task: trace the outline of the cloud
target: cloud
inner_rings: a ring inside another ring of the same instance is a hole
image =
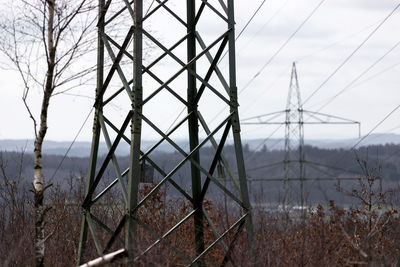
[[[346,6],[352,6],[356,8],[360,8],[374,10],[388,10],[394,8],[398,3],[398,1],[392,0],[355,0],[351,1],[345,0],[341,0],[341,5]]]

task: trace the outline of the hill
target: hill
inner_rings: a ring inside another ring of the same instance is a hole
[[[373,175],[380,178],[384,188],[393,188],[399,185],[400,177],[400,145],[387,144],[385,145],[372,145],[360,148],[355,151],[350,151],[344,148],[334,149],[327,149],[309,146],[305,147],[306,160],[305,164],[307,181],[305,186],[307,194],[307,198],[310,203],[321,203],[333,199],[343,203],[347,201],[342,192],[337,192],[338,186],[347,191],[358,184],[356,180],[336,181],[320,181],[329,178],[358,178],[362,176],[363,161]],[[283,150],[270,150],[266,147],[258,151],[251,150],[248,144],[244,148],[244,155],[250,192],[254,202],[263,203],[279,202],[282,195],[282,181],[277,180],[284,178],[284,167],[283,162],[284,154]],[[46,180],[59,184],[63,187],[67,187],[71,180],[82,180],[86,175],[90,158],[69,156],[62,162],[64,155],[53,155],[45,154],[43,158],[44,173]],[[32,154],[27,152],[23,155],[19,152],[2,151],[0,155],[0,165],[3,166],[8,177],[16,177],[21,173],[28,185],[33,174],[33,163]],[[171,171],[178,162],[182,160],[183,156],[176,152],[155,151],[150,154],[150,158],[167,172]],[[185,164],[172,178],[184,184],[184,188],[190,193],[190,179],[186,179],[190,174],[190,164]],[[209,168],[214,152],[213,148],[206,147],[202,149],[201,163],[205,168]],[[227,145],[224,149],[223,153],[230,167],[235,170],[235,159],[232,145]],[[299,181],[291,181],[290,186],[294,201],[299,198]],[[129,156],[117,156],[121,171],[129,167]],[[291,166],[291,178],[298,178],[298,166],[294,162]],[[115,173],[110,163],[106,172],[108,179],[115,179]],[[221,194],[215,188],[210,191],[210,198],[217,197]],[[158,181],[163,177],[155,171],[154,180]],[[226,181],[227,186],[233,186],[226,177],[220,177],[222,181]],[[261,181],[266,179],[273,179],[276,181]],[[103,161],[100,156],[99,163]]]
[[[326,149],[331,149],[348,148],[357,142],[357,138],[351,139],[313,139],[305,140],[305,144],[311,146]],[[243,144],[248,145],[250,150],[261,149],[264,144],[270,150],[280,150],[284,148],[284,139],[272,138],[266,141],[263,139],[244,139]],[[33,140],[3,139],[5,140],[0,140],[0,151],[20,151],[24,150],[28,152],[33,151]],[[362,141],[362,146],[394,144],[400,144],[400,134],[372,134]],[[53,155],[64,155],[72,143],[69,141],[56,141],[46,140],[43,150],[44,154]],[[88,157],[90,153],[91,142],[75,142],[68,153],[69,156],[74,157]],[[165,142],[164,142],[159,146],[158,150],[164,152],[175,152],[174,148]],[[117,151],[117,155],[129,155],[129,147],[127,144],[123,144]],[[156,142],[152,140],[144,140],[142,143],[143,150],[147,150]],[[106,143],[101,142],[99,149],[99,154],[102,155],[107,153]],[[187,144],[184,141],[176,140],[177,144],[183,147]],[[232,140],[228,140],[226,144],[231,144]]]

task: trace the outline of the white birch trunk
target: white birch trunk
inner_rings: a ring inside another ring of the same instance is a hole
[[[35,221],[35,235],[34,246],[36,262],[36,266],[39,267],[44,266],[45,246],[45,216],[48,209],[45,208],[44,201],[44,192],[46,188],[45,185],[43,173],[42,158],[42,146],[47,130],[47,121],[49,102],[54,89],[54,76],[55,62],[56,48],[53,41],[54,35],[54,22],[55,0],[48,0],[46,1],[48,21],[47,22],[47,46],[47,62],[48,66],[45,83],[40,116],[40,127],[35,139],[34,150],[34,181],[33,183],[34,187]]]

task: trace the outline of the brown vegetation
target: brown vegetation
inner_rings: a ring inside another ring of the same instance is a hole
[[[294,216],[289,217],[263,210],[255,210],[254,215],[256,234],[256,257],[258,266],[393,266],[399,265],[400,245],[400,221],[395,208],[391,205],[389,192],[381,193],[371,172],[365,172],[366,176],[361,179],[358,187],[346,193],[358,199],[361,203],[357,207],[345,209],[337,207],[332,201],[328,207],[318,206],[314,209],[310,208],[304,221]],[[8,177],[7,164],[0,156],[0,209],[4,212],[0,212],[0,266],[29,266],[34,264],[34,253],[32,243],[34,228],[31,215],[34,211],[28,188],[23,177]],[[49,201],[53,207],[48,213],[46,262],[47,266],[70,266],[75,265],[80,228],[81,207],[70,200],[82,199],[83,178],[70,177],[69,182],[69,190],[62,190],[56,186],[49,191]],[[189,213],[192,208],[189,202],[181,198],[175,199],[168,199],[165,187],[142,209],[139,216],[140,220],[148,225],[157,234],[162,234]],[[168,266],[187,265],[178,255],[161,242],[151,250],[137,259],[140,266]],[[192,258],[195,254],[190,245],[193,241],[193,222],[189,220],[175,232],[164,239]],[[111,194],[93,212],[98,218],[110,225],[116,225],[122,213],[120,202],[116,194]],[[231,256],[235,266],[249,266],[249,261],[245,235],[241,234]],[[226,228],[229,221],[217,204],[206,201],[206,208],[219,230]],[[223,246],[216,246],[206,257],[205,261],[210,266],[220,265],[224,257]],[[143,252],[156,238],[142,227],[138,227],[140,232],[139,251]],[[206,246],[210,244],[214,237],[210,225],[204,221]],[[153,185],[144,185],[141,190],[142,195],[150,191]],[[105,241],[109,234],[99,230],[99,234]],[[230,235],[225,240],[227,244],[234,236]],[[23,154],[17,161],[23,162]],[[115,246],[112,250],[121,247]]]

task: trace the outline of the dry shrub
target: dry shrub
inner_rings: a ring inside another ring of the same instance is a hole
[[[256,266],[398,266],[400,251],[400,221],[397,215],[397,211],[388,201],[388,192],[382,192],[376,184],[376,176],[368,170],[356,189],[346,192],[359,200],[359,205],[351,208],[340,208],[332,202],[326,207],[319,205],[314,209],[309,210],[305,219],[301,220],[295,217],[286,217],[266,211],[254,210]],[[34,262],[32,245],[33,235],[33,227],[31,195],[22,177],[9,177],[6,170],[7,164],[0,160],[0,176],[1,180],[0,195],[1,199],[0,228],[0,266],[30,266]],[[83,199],[83,179],[70,176],[68,188],[63,190],[56,185],[47,192],[52,208],[48,215],[47,228],[46,266],[74,266],[76,262],[81,219],[81,209],[79,203],[70,200]],[[160,237],[191,212],[193,207],[190,202],[182,197],[172,198],[167,196],[167,188],[163,187],[138,211],[138,218]],[[139,266],[175,266],[188,264],[161,241],[148,252],[140,256],[146,248],[155,242],[158,238],[146,230],[143,226],[139,226],[138,252],[135,264]],[[102,200],[98,207],[94,207],[92,212],[114,230],[124,211],[120,196],[113,193]],[[165,238],[166,241],[193,259],[196,255],[193,247],[194,241],[193,216]],[[216,204],[209,200],[204,200],[204,206],[220,234],[233,222],[235,217],[232,211],[227,222],[225,214]],[[238,239],[231,255],[235,266],[251,266],[251,261],[244,229]],[[217,244],[206,256],[204,260],[208,266],[220,266],[225,254],[221,246]],[[209,223],[204,219],[204,236],[206,247],[216,239]],[[154,188],[155,184],[142,186],[140,194],[145,196]],[[96,253],[93,244],[89,243],[88,258],[95,257]],[[109,238],[110,234],[99,230],[100,240],[105,241]],[[233,232],[224,239],[228,247],[233,238]],[[117,243],[113,249],[122,247],[122,243]]]

